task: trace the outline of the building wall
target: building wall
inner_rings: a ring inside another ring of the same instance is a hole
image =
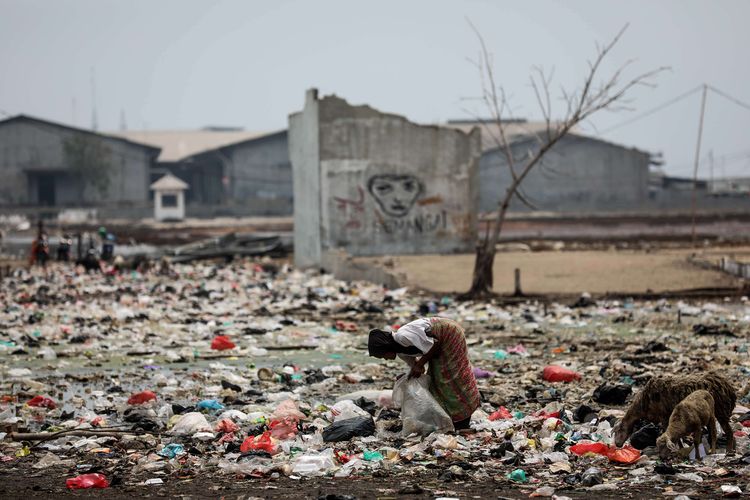
[[[288,209],[283,215],[291,214],[293,194],[292,181],[292,173],[287,136],[286,132],[240,144],[231,148],[230,157],[231,158],[229,180],[232,199],[240,204],[249,199],[283,200],[288,202]]]
[[[160,163],[152,172],[152,178],[165,171],[170,172],[190,185],[186,194],[188,216],[233,215],[237,216],[256,215],[292,215],[293,205],[292,177],[287,136],[285,132],[204,152],[177,163]]]
[[[597,140],[576,136],[568,136],[549,151],[540,164],[533,169],[523,181],[521,191],[526,198],[539,209],[550,211],[596,212],[639,209],[648,201],[648,184],[649,158],[646,153]],[[480,209],[484,212],[495,210],[512,180],[505,156],[496,150],[484,154],[480,163]],[[517,173],[526,157],[538,147],[535,143],[528,141],[512,145]],[[527,210],[526,206],[514,198],[509,208],[518,211]]]
[[[70,170],[64,150],[64,142],[80,132],[42,122],[20,120],[0,125],[0,171],[3,181],[0,185],[0,205],[38,205],[38,184],[43,176],[54,175],[56,206],[105,205],[127,204],[132,205],[142,205],[148,202],[148,172],[153,153],[146,149],[102,136],[85,135],[93,140],[102,140],[110,150],[110,181],[107,194],[103,196],[95,189],[88,187]]]
[[[453,129],[413,124],[401,116],[381,113],[367,106],[353,106],[332,95],[319,100],[314,92],[308,92],[305,110],[290,119],[290,150],[294,173],[295,215],[295,258],[297,265],[317,265],[321,252],[341,248],[353,255],[379,255],[459,252],[473,250],[476,239],[477,177],[481,147],[479,129],[469,134]],[[297,247],[298,234],[302,243]]]

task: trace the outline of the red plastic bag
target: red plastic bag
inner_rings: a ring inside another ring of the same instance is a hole
[[[218,443],[223,444],[223,443],[234,442],[236,438],[235,434],[232,432],[228,433],[225,433],[218,441]]]
[[[580,443],[570,447],[570,451],[578,455],[583,455],[587,453],[593,453],[605,456],[612,461],[625,464],[630,464],[635,462],[641,457],[641,452],[629,445],[619,449],[615,447],[611,447],[599,442],[591,442],[589,443]]]
[[[241,428],[231,420],[227,419],[222,419],[216,424],[215,429],[216,432],[227,433],[232,433],[237,431]]]
[[[508,409],[503,406],[501,406],[498,410],[494,412],[489,416],[489,420],[494,421],[501,419],[512,419],[513,415],[509,411]]]
[[[340,464],[344,464],[350,461],[353,457],[353,455],[347,455],[341,450],[337,450],[333,453],[336,459]]]
[[[543,410],[540,410],[536,412],[531,415],[535,417],[550,418],[559,418],[561,413],[559,410],[554,412],[549,413]]]
[[[127,404],[134,405],[142,404],[152,400],[156,400],[157,398],[156,394],[151,391],[147,390],[139,393],[132,394],[127,401]]]
[[[78,476],[74,478],[70,478],[66,480],[66,488],[71,489],[105,488],[109,487],[109,483],[104,475],[97,473],[93,473],[91,474],[86,474]]]
[[[357,323],[340,320],[337,320],[334,325],[336,330],[340,331],[355,332],[358,330]]]
[[[597,454],[604,455],[608,452],[609,448],[606,444],[598,442],[590,442],[588,443],[581,443],[574,445],[570,447],[570,451],[578,455],[583,455],[587,453],[593,453]]]
[[[251,450],[262,450],[274,454],[277,452],[277,448],[273,442],[270,431],[265,431],[264,433],[258,436],[249,436],[245,439],[240,448],[241,453],[245,453]]]
[[[296,418],[289,417],[278,420],[273,420],[269,423],[269,427],[271,434],[274,438],[283,440],[295,437],[298,431],[297,425],[298,421]]]
[[[211,345],[211,349],[221,351],[225,350],[229,350],[234,348],[237,346],[226,336],[217,336],[212,340]]]
[[[38,395],[25,403],[29,406],[34,407],[39,407],[51,409],[55,409],[57,407],[55,403],[52,399]]]
[[[639,459],[641,455],[640,451],[636,449],[629,445],[627,445],[620,449],[611,449],[607,456],[610,460],[616,462],[626,464],[631,464],[635,462]]]
[[[550,382],[570,382],[574,380],[580,380],[581,376],[577,373],[573,371],[563,367],[555,365],[549,365],[543,369],[543,380]]]

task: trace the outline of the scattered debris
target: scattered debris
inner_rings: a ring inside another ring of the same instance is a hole
[[[693,491],[692,496],[741,495],[748,464],[747,407],[738,406],[728,422],[741,458],[716,453],[705,456],[700,466],[690,459],[662,464],[654,447],[663,419],[659,411],[637,415],[629,445],[615,447],[616,429],[628,399],[634,400],[662,375],[701,375],[717,368],[740,390],[750,374],[747,338],[750,328],[750,306],[747,302],[595,301],[589,297],[572,307],[553,302],[524,301],[508,307],[491,302],[474,303],[366,283],[346,283],[316,272],[300,272],[270,258],[223,261],[236,240],[183,250],[191,262],[111,275],[51,266],[49,278],[22,269],[3,279],[0,289],[0,468],[59,473],[59,487],[126,487],[132,495],[140,488],[156,488],[167,495],[169,485],[208,474],[227,480],[294,480],[302,478],[391,478],[398,481],[384,496],[402,494],[458,496],[446,488],[494,478],[533,497],[551,497],[569,489],[585,495],[620,487],[644,496]],[[405,368],[401,360],[381,361],[366,356],[366,335],[370,328],[402,325],[424,311],[457,320],[466,327],[469,352],[482,397],[482,405],[472,416],[469,430],[454,431],[429,391],[428,377],[395,379]],[[704,334],[705,325],[722,325],[718,333]],[[745,389],[736,394],[741,405],[750,402]],[[196,260],[214,253],[221,261]],[[415,484],[428,476],[434,483]],[[325,499],[348,496],[325,493]],[[683,324],[674,323],[679,310]]]

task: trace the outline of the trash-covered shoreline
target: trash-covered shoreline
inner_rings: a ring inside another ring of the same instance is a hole
[[[750,368],[747,337],[750,330],[750,306],[746,298],[723,301],[596,301],[584,296],[573,304],[529,302],[512,305],[467,302],[400,289],[391,291],[369,283],[346,283],[318,273],[297,271],[278,261],[263,259],[228,263],[196,262],[109,275],[77,273],[72,267],[52,266],[45,278],[43,270],[21,271],[1,281],[0,352],[2,359],[0,469],[51,471],[62,489],[71,478],[73,487],[90,479],[106,489],[151,492],[155,487],[167,492],[182,481],[240,481],[251,487],[287,481],[382,479],[385,491],[400,492],[388,482],[431,478],[440,490],[461,494],[463,485],[492,483],[527,496],[607,495],[625,487],[646,496],[737,495],[747,490],[748,444],[744,423],[750,424],[745,384]],[[469,352],[482,396],[482,407],[473,414],[471,432],[405,436],[391,393],[397,376],[405,371],[404,363],[367,358],[366,335],[370,328],[401,325],[417,317],[432,315],[455,319],[466,329]],[[725,457],[722,437],[717,453],[696,461],[661,462],[652,445],[658,431],[646,427],[630,441],[639,448],[614,448],[611,430],[632,397],[654,375],[697,373],[717,368],[735,383],[739,401],[732,421],[738,453]],[[337,422],[356,420],[341,434],[329,441]]]

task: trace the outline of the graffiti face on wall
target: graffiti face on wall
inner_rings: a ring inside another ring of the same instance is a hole
[[[408,174],[401,175],[397,174],[381,174],[372,176],[369,180],[367,185],[369,191],[385,214],[394,217],[403,217],[409,213],[418,198],[424,192],[424,185],[416,176]]]

